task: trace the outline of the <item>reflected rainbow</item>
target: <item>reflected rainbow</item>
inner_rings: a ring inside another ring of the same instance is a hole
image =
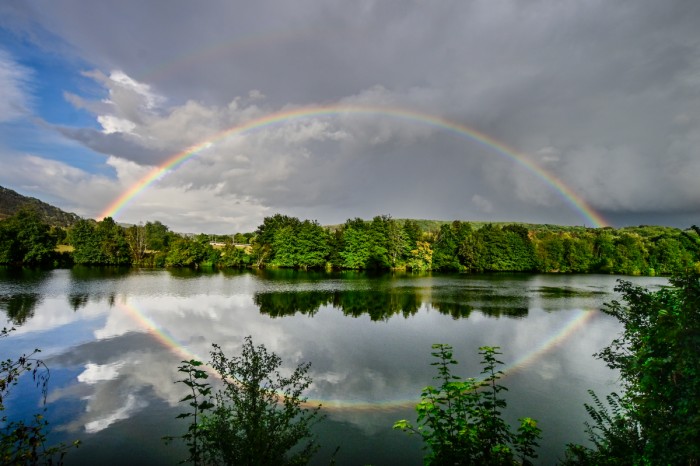
[[[570,188],[555,176],[536,163],[527,156],[486,134],[464,125],[440,116],[397,107],[386,107],[362,105],[338,105],[303,107],[274,113],[231,127],[213,135],[207,139],[174,155],[133,184],[104,210],[98,218],[115,217],[123,209],[139,194],[167,173],[223,139],[294,121],[317,117],[335,117],[344,115],[381,116],[429,126],[445,131],[478,143],[513,161],[535,175],[561,195],[565,202],[581,215],[584,221],[596,227],[607,226],[607,221]]]
[[[514,362],[501,368],[504,378],[527,367],[532,363],[559,345],[589,323],[598,313],[594,310],[587,310],[579,309],[574,314],[560,329]],[[381,400],[371,402],[358,400],[320,399],[308,399],[304,405],[311,407],[322,405],[324,409],[336,411],[393,411],[413,408],[417,402],[417,398],[409,398],[407,399]],[[133,318],[141,327],[153,336],[164,346],[172,351],[184,360],[197,360],[205,362],[206,358],[196,354],[181,344],[171,335],[132,303],[124,302],[117,305]],[[212,375],[218,377],[216,371],[205,363],[203,367]]]

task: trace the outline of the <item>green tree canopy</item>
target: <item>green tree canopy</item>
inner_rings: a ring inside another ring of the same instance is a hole
[[[52,234],[50,226],[43,221],[39,212],[30,207],[24,207],[12,216],[0,222],[0,264],[18,264],[35,265],[51,263],[55,257],[56,236]]]

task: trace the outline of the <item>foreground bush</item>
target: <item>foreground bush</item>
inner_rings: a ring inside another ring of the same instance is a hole
[[[421,434],[428,451],[424,462],[428,465],[497,465],[532,464],[528,458],[537,458],[535,450],[541,432],[535,420],[528,418],[519,419],[521,423],[517,433],[512,432],[507,423],[501,418],[502,410],[506,408],[506,401],[498,397],[500,392],[508,389],[497,383],[503,372],[495,369],[502,362],[497,360],[498,347],[481,347],[483,381],[472,378],[462,380],[451,373],[450,366],[458,363],[453,358],[451,345],[434,344],[432,355],[438,360],[431,364],[437,366],[438,374],[434,379],[441,381],[440,387],[427,386],[422,392],[421,401],[416,405],[417,416],[417,428],[406,420],[397,421],[393,427],[412,434]]]
[[[281,358],[274,353],[269,353],[263,345],[254,346],[251,337],[246,337],[240,356],[228,358],[216,343],[211,352],[211,365],[223,382],[223,386],[217,391],[206,381],[208,375],[199,361],[184,361],[179,370],[187,376],[179,381],[189,387],[190,393],[181,400],[190,406],[191,410],[177,417],[190,420],[188,432],[181,437],[188,446],[190,457],[186,460],[198,464],[255,465],[302,465],[308,463],[319,447],[312,438],[311,427],[322,419],[319,406],[312,409],[302,407],[306,400],[302,395],[312,382],[308,374],[309,364],[300,364],[289,377],[283,377],[278,370],[282,363]]]
[[[615,291],[622,293],[626,306],[614,300],[603,311],[617,318],[625,326],[621,335],[597,355],[611,368],[619,371],[624,391],[622,395],[612,393],[604,404],[593,392],[594,404],[585,406],[594,422],[586,428],[594,448],[577,445],[569,445],[566,464],[597,465],[700,465],[700,279],[697,273],[687,273],[671,279],[672,288],[664,288],[655,293],[621,280]]]

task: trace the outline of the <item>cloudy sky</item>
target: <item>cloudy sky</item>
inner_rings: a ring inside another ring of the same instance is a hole
[[[88,217],[101,217],[114,201],[177,154],[194,147],[202,150],[165,172],[113,214],[117,221],[134,223],[159,220],[177,231],[223,233],[254,230],[264,217],[279,212],[328,224],[386,213],[398,218],[460,219],[592,225],[597,214],[611,225],[661,224],[685,227],[700,221],[700,3],[696,0],[532,0],[342,1],[336,0],[260,1],[122,0],[118,2],[10,0],[0,3],[0,185]],[[298,115],[244,131],[235,128],[294,112]],[[478,142],[477,132],[501,145],[501,149]],[[333,109],[323,114],[305,110],[316,106]],[[343,111],[361,106],[362,112]]]

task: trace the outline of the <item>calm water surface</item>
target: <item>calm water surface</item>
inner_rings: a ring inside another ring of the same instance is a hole
[[[1,358],[14,357],[38,347],[51,372],[48,406],[53,441],[82,440],[84,446],[69,453],[67,464],[175,464],[187,455],[181,445],[164,446],[161,436],[183,433],[185,425],[173,418],[183,409],[177,405],[186,387],[176,383],[178,362],[187,358],[207,359],[211,343],[219,343],[229,355],[237,354],[245,335],[280,355],[288,368],[309,360],[314,383],[308,395],[313,402],[323,404],[327,419],[316,428],[322,448],[313,464],[327,464],[338,445],[337,465],[422,465],[420,439],[390,429],[397,419],[416,420],[413,408],[422,387],[432,382],[430,345],[439,342],[453,344],[459,364],[454,372],[465,377],[479,376],[479,345],[501,346],[509,421],[526,416],[537,418],[543,431],[539,464],[553,464],[562,457],[565,443],[586,441],[583,426],[589,387],[604,395],[616,388],[616,375],[592,356],[620,331],[617,322],[597,310],[613,298],[617,276],[497,275],[484,276],[339,273],[315,273],[280,271],[198,273],[193,271],[79,269],[38,271],[0,269],[0,318],[18,329],[0,343]],[[8,415],[17,417],[37,410],[41,398],[28,379],[23,381],[8,401]],[[625,278],[654,289],[667,284],[665,278]]]

